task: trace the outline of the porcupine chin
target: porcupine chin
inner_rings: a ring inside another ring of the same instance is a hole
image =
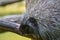
[[[27,1],[26,5],[27,3],[26,8],[26,13],[25,18],[26,20],[31,17],[33,17],[39,21],[37,21],[38,25],[38,29],[39,33],[41,36],[43,40],[60,40],[60,0],[37,0],[31,1],[33,0],[27,0]]]

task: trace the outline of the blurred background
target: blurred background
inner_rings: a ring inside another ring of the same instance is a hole
[[[25,12],[25,2],[22,0],[22,1],[11,4],[2,6],[0,6],[0,17],[8,15],[19,15]],[[23,37],[14,33],[10,32],[3,32],[6,30],[1,30],[0,28],[0,40],[31,40],[29,38]]]

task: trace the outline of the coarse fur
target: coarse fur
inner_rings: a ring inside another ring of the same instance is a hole
[[[43,40],[60,40],[60,0],[26,0],[26,11],[25,18],[26,20],[30,18],[31,17],[32,17],[38,20],[37,22],[38,24],[38,29],[36,30],[39,30],[39,33]],[[33,27],[34,27],[34,26],[33,25]]]

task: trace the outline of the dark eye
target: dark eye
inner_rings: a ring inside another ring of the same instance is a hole
[[[31,17],[28,19],[29,23],[33,24],[35,26],[39,25],[37,24],[37,20],[33,17]]]

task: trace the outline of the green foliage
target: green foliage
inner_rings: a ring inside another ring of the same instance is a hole
[[[11,32],[4,32],[6,33],[1,33],[0,36],[0,40],[29,40],[27,39],[31,40],[28,38],[26,38],[16,34]]]

